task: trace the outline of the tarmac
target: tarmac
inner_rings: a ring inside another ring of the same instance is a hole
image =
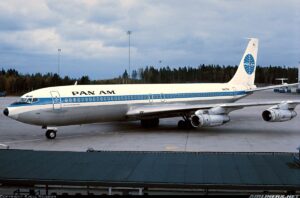
[[[300,116],[298,116],[291,121],[275,123],[264,122],[261,116],[262,111],[269,107],[251,107],[235,111],[230,114],[231,118],[230,122],[222,126],[210,128],[200,128],[189,130],[177,129],[177,122],[182,118],[176,118],[160,119],[160,128],[152,129],[145,129],[140,126],[140,122],[124,122],[104,123],[59,127],[58,130],[56,140],[48,140],[45,136],[45,131],[39,127],[21,123],[4,116],[2,112],[5,107],[16,100],[18,97],[4,97],[0,99],[0,144],[8,145],[12,149],[44,150],[55,151],[85,151],[90,148],[95,150],[118,151],[171,151],[204,152],[297,152],[296,148],[300,146]],[[239,101],[240,102],[269,101],[300,100],[300,94],[287,94],[275,93],[272,91],[254,92],[254,94]],[[295,109],[300,114],[300,105]]]

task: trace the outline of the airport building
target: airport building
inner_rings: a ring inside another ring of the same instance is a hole
[[[66,152],[50,151],[8,150],[0,150],[0,194],[23,195],[129,195],[179,194],[194,195],[204,195],[233,194],[238,195],[261,194],[286,194],[291,195],[300,193],[300,167],[293,154],[289,153],[232,153],[198,152],[137,152],[115,151]]]

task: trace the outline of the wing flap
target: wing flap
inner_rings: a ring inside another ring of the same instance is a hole
[[[182,114],[182,113],[186,114],[200,109],[208,109],[212,107],[212,105],[196,105],[176,104],[162,104],[158,105],[152,104],[154,105],[147,105],[143,106],[133,107],[126,113],[127,117],[139,117],[144,118],[142,117],[157,116],[166,117],[170,116],[170,117]]]

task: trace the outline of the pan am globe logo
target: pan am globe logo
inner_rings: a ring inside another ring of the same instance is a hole
[[[247,73],[247,74],[251,75],[254,71],[255,65],[255,61],[252,55],[251,54],[247,54],[244,59],[244,66],[245,70]]]

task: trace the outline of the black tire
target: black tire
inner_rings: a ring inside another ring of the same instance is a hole
[[[185,129],[186,125],[186,122],[184,120],[180,120],[179,122],[178,120],[178,128],[181,129]]]
[[[52,130],[47,130],[46,133],[46,137],[49,139],[55,139],[56,137],[56,131]]]
[[[197,127],[193,127],[190,120],[189,120],[187,121],[186,122],[186,129],[195,129]]]
[[[186,120],[180,120],[178,123],[178,128],[181,129],[190,129],[194,128],[189,120],[185,121]]]
[[[157,118],[158,119],[154,119],[151,121],[151,125],[154,127],[158,127],[159,125],[159,119]]]
[[[157,118],[153,119],[147,119],[141,120],[141,126],[145,128],[151,128],[158,127],[159,125],[159,119]]]

